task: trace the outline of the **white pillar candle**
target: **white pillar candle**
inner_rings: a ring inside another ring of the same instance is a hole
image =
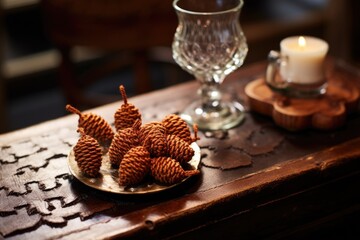
[[[298,84],[315,84],[320,83],[325,81],[325,77],[323,65],[325,57],[327,53],[328,49],[328,44],[324,41],[320,39],[313,37],[308,37],[296,36],[283,39],[280,44],[281,55],[287,59],[281,64],[280,71],[281,75],[286,81]]]

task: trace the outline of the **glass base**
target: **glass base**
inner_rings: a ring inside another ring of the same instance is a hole
[[[221,106],[214,108],[203,108],[200,100],[193,103],[185,109],[185,111],[179,116],[192,126],[195,122],[200,130],[224,130],[232,128],[236,126],[241,123],[244,119],[245,115],[244,111],[244,107],[238,102],[232,101],[225,101],[221,102]]]

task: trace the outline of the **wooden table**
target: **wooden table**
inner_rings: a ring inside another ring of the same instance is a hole
[[[177,239],[194,239],[201,236],[210,239],[226,238],[233,239],[275,238],[280,239],[310,237],[333,237],[339,229],[341,236],[359,234],[360,195],[360,117],[358,113],[349,116],[344,127],[331,131],[306,130],[299,132],[290,132],[276,126],[270,118],[247,111],[245,123],[226,132],[199,133],[201,139],[198,143],[202,152],[201,174],[168,191],[147,195],[118,195],[91,189],[72,177],[67,166],[67,155],[79,137],[76,132],[77,116],[71,115],[0,136],[0,171],[0,230],[1,236],[10,239],[96,239],[130,237],[144,239],[172,238]],[[177,113],[195,98],[197,82],[190,82],[129,99],[142,111],[144,122],[158,120],[170,113]],[[223,87],[231,89],[242,101],[246,102],[243,90],[246,83],[263,74],[266,65],[262,63],[243,68],[231,75],[224,83]],[[91,110],[111,122],[115,110],[122,104],[119,102]],[[338,70],[360,82],[359,74],[340,64]]]

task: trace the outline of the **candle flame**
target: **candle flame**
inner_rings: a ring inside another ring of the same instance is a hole
[[[301,35],[298,39],[298,45],[302,48],[306,46],[306,41],[304,37],[302,36]]]

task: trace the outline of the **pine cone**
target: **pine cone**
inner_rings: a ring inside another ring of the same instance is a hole
[[[91,177],[95,177],[98,175],[101,165],[102,161],[102,157],[101,148],[99,144],[95,139],[90,136],[85,134],[83,129],[80,127],[79,131],[82,135],[75,146],[74,149],[75,160],[76,160],[78,166],[82,172]]]
[[[139,133],[141,124],[141,120],[137,120],[134,124],[134,126],[132,127],[126,128],[121,130],[116,133],[108,151],[109,157],[111,164],[116,165],[114,166],[119,166],[125,154],[132,148],[140,145],[139,138]]]
[[[144,125],[140,128],[140,132],[139,136],[140,142],[150,153],[152,157],[156,157],[163,156],[166,154],[166,128],[159,122],[152,122]]]
[[[150,169],[151,173],[155,180],[163,184],[171,185],[174,184],[178,183],[187,177],[195,175],[201,173],[197,170],[189,170],[185,171],[181,166],[180,163],[173,159],[169,157],[157,157],[159,158],[155,158],[151,159],[151,165]]]
[[[151,130],[153,130],[155,128],[164,128],[164,125],[160,122],[152,121],[154,122],[147,123],[141,126],[140,131],[140,141],[143,142],[145,141],[149,134]],[[165,131],[167,130],[165,129],[164,129]]]
[[[168,114],[162,121],[163,125],[166,127],[168,134],[176,135],[185,141],[190,144],[193,140],[191,136],[191,132],[189,127],[187,123],[181,118],[177,115],[173,114]]]
[[[131,148],[125,155],[123,159],[120,164],[119,171],[119,184],[122,186],[126,186],[139,184],[145,177],[148,173],[150,169],[150,154],[145,148],[141,146],[136,146],[138,147]]]
[[[109,145],[114,137],[114,133],[110,125],[102,117],[92,113],[81,113],[79,110],[72,106],[68,104],[67,106],[66,104],[66,110],[72,113],[79,115],[78,126],[79,128],[83,128],[85,134],[89,135],[97,140],[101,144]]]
[[[125,89],[123,85],[122,84],[119,88],[124,102],[119,109],[115,112],[114,117],[115,122],[114,120],[115,127],[117,131],[130,127],[134,124],[137,119],[141,120],[141,115],[138,109],[133,104],[129,103],[128,103],[126,94]]]
[[[194,150],[191,148],[189,144],[180,138],[174,135],[167,135],[166,139],[167,149],[167,156],[168,156],[176,160],[181,164],[185,164],[191,160],[194,154]]]

